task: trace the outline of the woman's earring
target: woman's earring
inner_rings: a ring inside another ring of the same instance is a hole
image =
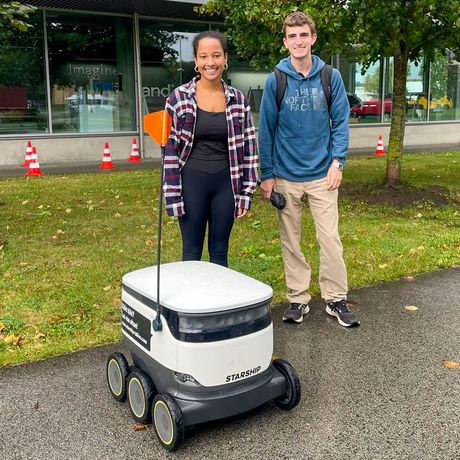
[[[226,62],[224,65],[224,70],[227,70],[228,69],[228,65]]]
[[[194,70],[197,74],[199,73],[199,69],[197,65],[195,65]]]

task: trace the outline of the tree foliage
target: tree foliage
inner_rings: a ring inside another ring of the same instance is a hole
[[[227,29],[240,55],[249,60],[254,68],[265,66],[272,67],[285,52],[282,46],[282,23],[287,14],[297,10],[306,12],[314,18],[318,29],[318,45],[315,49],[316,55],[319,51],[336,52],[355,57],[365,70],[374,62],[383,57],[393,57],[394,74],[393,85],[392,117],[387,161],[386,184],[399,184],[405,123],[407,69],[409,61],[421,61],[424,57],[432,60],[437,50],[453,49],[457,53],[460,47],[460,0],[333,0],[326,2],[319,0],[298,1],[293,0],[212,0],[200,8],[201,12],[209,14],[218,13],[224,16]]]
[[[11,28],[23,32],[27,30],[32,27],[27,21],[29,19],[29,15],[34,12],[36,8],[29,5],[25,5],[15,1],[5,3],[0,3],[0,30],[4,28]]]

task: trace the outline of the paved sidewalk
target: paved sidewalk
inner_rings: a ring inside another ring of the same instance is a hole
[[[91,161],[56,163],[40,163],[40,170],[46,175],[53,175],[89,173],[96,173],[105,174],[118,171],[137,170],[159,168],[161,163],[160,158],[150,158],[134,163],[130,163],[126,160],[112,160],[115,169],[103,169],[99,168],[101,161]],[[0,178],[24,176],[27,172],[28,168],[20,166],[0,165]]]
[[[126,160],[111,160],[116,169],[105,170],[98,168],[102,160],[94,161],[86,161],[55,163],[48,164],[40,162],[40,168],[45,175],[52,174],[97,173],[108,173],[112,171],[120,171],[156,168],[160,167],[160,158],[148,158],[136,163],[130,163]],[[404,147],[404,153],[427,153],[439,151],[456,151],[460,150],[460,142],[459,144],[439,145],[441,146],[431,145],[425,145],[413,147]],[[9,166],[11,165],[0,165],[0,178],[24,176],[27,173],[28,169],[19,165]],[[350,156],[374,155],[375,149],[363,148],[356,148],[349,151]]]
[[[403,279],[351,291],[349,297],[363,324],[357,329],[344,329],[325,314],[323,302],[316,298],[311,303],[312,310],[301,325],[287,325],[280,320],[284,306],[274,307],[275,352],[291,362],[299,374],[302,385],[302,398],[299,406],[290,412],[283,412],[271,403],[244,415],[191,428],[186,431],[186,442],[176,454],[168,454],[159,447],[151,429],[135,432],[127,404],[117,403],[110,395],[105,382],[105,359],[111,351],[124,349],[120,344],[100,347],[26,365],[0,369],[0,459],[5,460],[75,459],[110,460],[175,458],[180,459],[218,459],[405,460],[458,460],[460,452],[460,369],[446,369],[441,365],[444,359],[460,361],[460,266],[417,277],[412,281]],[[408,304],[418,307],[417,311],[406,311]]]

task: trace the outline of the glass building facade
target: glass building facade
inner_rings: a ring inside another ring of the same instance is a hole
[[[0,31],[0,140],[5,136],[18,138],[32,135],[47,137],[63,135],[94,136],[108,134],[130,134],[142,132],[142,115],[164,108],[165,99],[173,88],[195,76],[192,41],[197,33],[210,28],[221,28],[222,25],[199,19],[180,18],[172,19],[153,15],[111,13],[106,11],[71,11],[45,7],[36,11],[29,21],[33,26],[26,34],[4,29]],[[460,63],[452,53],[438,53],[434,61],[409,64],[406,99],[407,123],[460,122]],[[350,106],[350,125],[388,124],[391,119],[392,74],[393,70],[392,59],[386,58],[375,63],[364,72],[359,64],[341,56],[332,56],[331,63],[341,72],[347,89]],[[225,76],[226,81],[243,91],[249,98],[257,122],[265,78],[269,71],[255,72],[233,52],[230,44],[229,68]],[[39,6],[52,2],[34,2]]]

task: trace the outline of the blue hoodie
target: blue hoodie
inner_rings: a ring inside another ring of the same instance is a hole
[[[349,103],[340,73],[334,68],[331,77],[331,107],[329,116],[326,97],[322,88],[320,73],[325,63],[316,56],[312,56],[313,65],[308,76],[304,77],[293,68],[289,57],[281,60],[276,67],[287,74],[287,85],[279,113],[276,102],[276,78],[273,72],[267,78],[261,104],[258,141],[262,180],[278,177],[297,182],[309,181],[326,177],[333,159],[337,159],[344,164],[348,150],[349,138]]]

